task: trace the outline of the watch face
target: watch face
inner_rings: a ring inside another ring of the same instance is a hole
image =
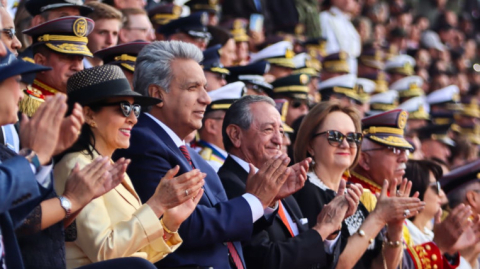
[[[62,207],[70,209],[71,207],[71,202],[69,200],[64,197],[61,197],[64,199],[61,199],[61,201]]]

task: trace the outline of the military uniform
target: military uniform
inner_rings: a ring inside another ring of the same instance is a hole
[[[347,74],[346,75],[342,75],[331,78],[324,81],[320,82],[318,86],[318,90],[321,96],[321,101],[329,101],[332,95],[336,95],[343,96],[355,101],[359,99],[356,86],[357,78],[354,74]]]
[[[88,18],[77,16],[69,16],[49,21],[35,27],[25,30],[24,33],[32,37],[33,42],[33,46],[44,46],[56,53],[71,55],[87,56],[92,57],[93,55],[86,46],[88,41],[86,36],[94,29],[94,22]],[[20,103],[19,110],[31,117],[44,100],[46,96],[58,94],[61,91],[52,87],[41,80],[41,76],[37,76],[30,87],[25,91],[25,96]]]
[[[321,64],[322,68],[322,73],[337,73],[338,75],[351,73],[350,72],[351,68],[348,64],[347,60],[348,56],[346,52],[344,51],[339,51],[339,52],[326,55],[322,60]]]
[[[281,41],[267,47],[256,53],[252,53],[250,59],[250,63],[254,63],[260,61],[268,61],[271,65],[275,65],[287,68],[295,69],[295,65],[293,61],[295,54],[293,51],[293,44],[289,41]]]
[[[460,103],[460,92],[459,88],[455,85],[451,85],[435,91],[426,96],[426,101],[430,106],[430,112],[433,124],[453,124],[455,115],[462,109],[462,105]]]
[[[385,146],[392,147],[401,148],[409,150],[413,149],[403,136],[404,129],[406,126],[408,116],[406,112],[400,109],[398,109],[362,119],[362,125],[364,137],[374,142]],[[411,242],[410,235],[405,225],[403,231],[404,237],[403,244],[413,262],[416,269],[437,268],[437,269],[446,268],[456,268],[460,262],[458,257],[449,262],[450,259],[442,255],[439,249],[434,242],[428,242],[423,244],[415,245]],[[361,197],[361,201],[370,212],[374,209],[377,201],[375,194],[380,194],[382,187],[366,176],[356,172],[352,172],[348,180],[349,182],[361,184],[366,191]]]
[[[204,119],[209,119],[209,113],[213,111],[225,111],[237,100],[242,97],[245,92],[245,84],[242,82],[235,82],[226,85],[216,90],[208,92],[212,102],[207,106]],[[209,142],[202,139],[200,134],[200,139],[192,144],[191,147],[195,149],[206,162],[217,172],[223,164],[228,155],[228,153],[218,145]]]
[[[149,10],[148,11],[148,16],[151,22],[154,29],[158,30],[164,25],[168,23],[172,20],[175,20],[179,18],[182,13],[182,7],[178,5],[176,5],[172,3],[167,3],[169,4],[161,4]]]
[[[241,81],[245,83],[247,88],[254,91],[258,94],[267,95],[271,95],[273,87],[269,82],[268,84],[263,76],[269,70],[270,66],[269,62],[263,61],[257,62],[242,66],[227,67],[230,73],[226,77],[228,83],[237,81]]]
[[[398,91],[399,95],[399,99],[400,103],[402,103],[406,101],[410,98],[417,97],[425,95],[425,93],[422,88],[423,83],[423,79],[421,77],[417,76],[408,76],[406,77],[398,80],[390,85],[390,90],[394,90]]]

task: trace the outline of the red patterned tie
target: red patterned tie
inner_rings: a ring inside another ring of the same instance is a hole
[[[230,253],[230,255],[237,269],[244,269],[244,267],[241,259],[233,243],[231,242],[227,242],[227,246]]]
[[[233,243],[231,242],[227,242],[227,246],[231,257],[237,269],[244,269],[244,267],[241,259]],[[195,168],[192,161],[191,157],[186,146],[184,145],[183,145],[179,147],[179,148],[186,159],[192,167],[193,168]]]
[[[185,156],[186,159],[194,170],[195,168],[192,161],[191,157],[186,146],[184,145],[180,146],[179,148],[184,156]]]

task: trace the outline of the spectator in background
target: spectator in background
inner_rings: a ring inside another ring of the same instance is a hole
[[[236,44],[232,34],[223,28],[214,26],[208,26],[208,30],[212,37],[212,38],[208,44],[208,48],[219,44],[221,47],[219,51],[220,55],[220,61],[224,67],[228,67],[233,66],[237,60],[236,48]]]
[[[6,46],[8,50],[9,50],[16,55],[18,55],[18,51],[22,46],[22,45],[15,34],[15,27],[14,22],[12,18],[8,12],[6,8],[1,5],[0,6],[0,17],[3,27],[0,31],[1,31],[0,35],[0,39]]]
[[[93,12],[88,15],[95,23],[93,31],[89,34],[87,46],[92,53],[96,53],[97,51],[112,47],[117,45],[119,32],[122,26],[123,16],[121,12],[111,6],[97,2],[92,2],[86,5],[93,8]],[[90,68],[94,66],[98,66],[102,64],[102,59],[95,57],[84,58],[84,68]]]
[[[155,32],[145,10],[138,8],[128,8],[126,9],[122,9],[122,13],[124,18],[124,23],[119,33],[119,43],[126,43],[139,40],[148,41],[155,41]]]

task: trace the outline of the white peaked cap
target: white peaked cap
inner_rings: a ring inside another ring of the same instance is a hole
[[[426,101],[426,98],[423,96],[417,96],[419,97],[414,97],[404,102],[397,107],[401,109],[402,109],[410,113],[410,112],[414,112],[420,110],[420,107],[423,106],[423,110],[428,114],[430,110],[430,107]]]
[[[385,70],[393,69],[397,68],[401,68],[405,66],[408,62],[413,68],[415,66],[416,62],[414,58],[408,55],[398,55],[394,57],[386,62],[385,66]]]
[[[357,84],[362,86],[364,92],[368,94],[373,93],[376,87],[376,83],[372,80],[364,78],[357,78],[356,84],[357,82]]]
[[[431,105],[436,104],[448,102],[457,102],[458,100],[459,95],[460,91],[458,87],[455,85],[450,85],[446,87],[435,91],[429,94],[426,98],[427,103]]]
[[[352,74],[346,74],[340,76],[334,77],[321,82],[318,85],[318,90],[320,90],[335,87],[354,88],[356,84],[357,80],[357,79],[356,75]]]
[[[245,88],[245,83],[241,82],[242,81],[238,81],[236,82],[230,83],[218,89],[208,92],[208,94],[213,102],[221,100],[224,100],[237,99],[241,98],[244,92]]]
[[[285,57],[286,54],[288,50],[293,50],[293,46],[291,42],[289,41],[281,41],[267,47],[263,49],[257,53],[252,53],[250,56],[250,63],[258,62],[258,61],[271,58],[280,57]]]
[[[422,87],[423,83],[424,82],[422,78],[418,76],[410,76],[403,78],[396,81],[390,86],[389,87],[390,90],[402,91],[407,90],[411,87],[410,86],[412,83],[417,85],[418,87]]]

